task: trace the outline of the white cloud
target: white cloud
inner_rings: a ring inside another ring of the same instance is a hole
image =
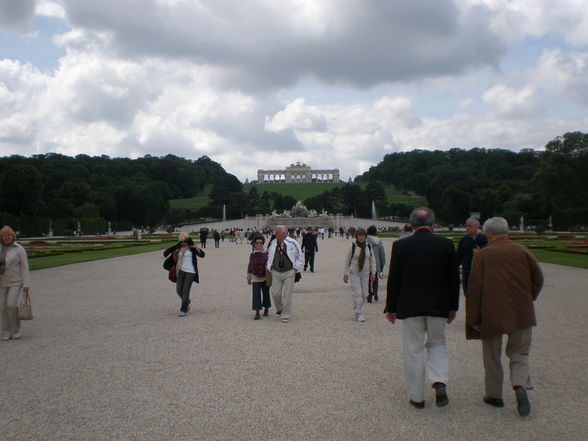
[[[588,3],[584,0],[515,0],[477,0],[477,3],[482,4],[492,10],[491,27],[501,35],[506,36],[510,39],[518,39],[530,35],[537,37],[542,37],[554,31],[561,34],[568,42],[579,47],[588,45]],[[462,0],[466,4],[471,4],[471,0]]]
[[[363,88],[379,83],[461,73],[470,68],[487,65],[495,66],[506,50],[501,38],[489,29],[488,10],[482,6],[456,8],[452,3],[433,0],[406,0],[391,2],[367,0],[326,1],[322,2],[279,0],[252,0],[244,3],[227,0],[203,0],[199,2],[164,2],[152,0],[126,0],[124,8],[119,7],[119,0],[63,0],[67,14],[74,27],[102,33],[108,32],[112,39],[111,49],[123,57],[150,57],[181,58],[196,63],[226,68],[224,81],[234,87],[253,89],[290,86],[308,75],[326,83],[350,85]]]
[[[502,84],[498,84],[485,92],[483,95],[483,99],[500,117],[509,118],[536,117],[543,113],[543,108],[539,98],[533,86],[529,85],[519,90],[512,89]]]
[[[559,49],[551,49],[543,52],[538,62],[537,68],[534,74],[535,78],[544,88],[563,95],[585,106],[588,106],[588,53],[574,52],[566,53]]]
[[[39,41],[17,36],[32,32],[33,14],[65,20],[70,30],[52,39],[65,53],[52,72],[41,71],[32,63],[0,58],[0,155],[54,152],[136,157],[171,153],[191,159],[206,154],[242,179],[255,179],[257,168],[280,168],[299,160],[317,167],[340,168],[344,180],[379,162],[386,153],[416,148],[491,147],[518,149],[528,147],[539,148],[556,136],[588,126],[583,106],[588,105],[588,56],[582,45],[587,14],[584,2],[480,0],[382,2],[374,0],[252,0],[244,3],[230,0],[101,0],[42,0],[23,3],[9,29],[24,50]],[[515,69],[498,65],[514,40],[519,52],[529,36],[540,37],[559,33],[578,47],[573,53],[564,47],[539,49],[537,38],[529,50],[530,64]],[[36,25],[55,24],[55,20],[38,20]],[[7,0],[0,0],[0,13],[6,9]],[[48,34],[37,29],[38,39]]]

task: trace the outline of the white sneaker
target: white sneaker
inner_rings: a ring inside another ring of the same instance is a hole
[[[13,337],[9,336],[6,336],[2,337],[3,342],[4,341],[7,341],[11,339]]]
[[[179,317],[183,317],[187,316],[187,313],[183,311],[180,311],[178,315]]]
[[[13,334],[12,338],[14,339],[18,339],[22,336],[21,335],[20,331],[18,332],[14,334]]]
[[[357,321],[360,322],[365,322],[365,319],[364,314],[358,314],[357,317]]]

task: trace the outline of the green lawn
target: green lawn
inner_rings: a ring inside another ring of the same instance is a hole
[[[305,200],[344,185],[340,183],[302,183],[298,184],[288,183],[283,184],[244,184],[243,189],[247,192],[254,186],[258,191],[259,195],[266,191],[279,193],[284,196],[290,196],[297,200],[305,201]],[[192,198],[170,200],[170,209],[174,209],[195,211],[209,204],[209,196],[213,185],[207,185],[202,191]],[[384,185],[388,203],[401,203],[411,207],[423,206],[427,205],[426,199],[413,197],[404,194],[393,185]],[[367,183],[358,184],[365,189]]]
[[[249,192],[250,188],[254,185],[260,196],[264,192],[275,192],[285,196],[289,196],[302,201],[341,186],[344,185],[339,183],[301,183],[297,184],[291,183],[285,183],[283,184],[244,184],[243,187],[246,192]]]
[[[175,209],[195,211],[209,204],[209,197],[212,187],[211,183],[209,185],[205,186],[203,190],[195,196],[191,198],[183,199],[174,199],[169,201],[170,205],[170,209]]]
[[[166,249],[178,241],[169,239],[164,241],[138,246],[134,246],[92,251],[87,251],[50,256],[37,257],[29,259],[29,263],[31,270],[35,270],[89,261],[104,259],[129,255]]]
[[[588,269],[588,255],[575,254],[559,252],[548,251],[544,249],[531,249],[536,258],[541,262],[575,267]]]
[[[427,199],[419,197],[414,197],[405,194],[399,190],[392,184],[384,186],[387,197],[388,203],[401,203],[408,206],[416,208],[422,206],[428,206]]]

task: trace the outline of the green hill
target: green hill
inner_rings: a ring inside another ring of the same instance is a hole
[[[264,192],[275,192],[283,196],[290,196],[297,200],[305,201],[307,199],[344,185],[339,183],[302,183],[298,184],[243,184],[243,190],[248,193],[251,187],[255,187],[260,195]],[[192,198],[178,199],[169,200],[170,209],[174,209],[196,211],[208,204],[212,185],[208,184],[202,191]],[[412,207],[427,205],[427,201],[423,198],[407,195],[398,190],[394,185],[389,184],[384,186],[389,204],[400,203]],[[358,183],[363,188],[365,188],[366,183]]]
[[[331,190],[344,185],[339,183],[285,183],[283,184],[244,184],[243,187],[246,192],[249,192],[250,188],[255,187],[260,195],[267,191],[268,193],[275,192],[285,196],[290,196],[298,200],[304,201],[306,199]]]

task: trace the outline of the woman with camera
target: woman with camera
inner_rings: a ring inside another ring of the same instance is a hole
[[[187,233],[181,232],[178,236],[179,243],[165,250],[163,254],[164,256],[172,259],[175,265],[177,277],[176,284],[176,292],[181,300],[181,306],[179,314],[180,317],[185,317],[190,309],[190,292],[192,283],[199,283],[199,278],[197,262],[196,256],[203,258],[205,255],[204,251],[196,245]]]

